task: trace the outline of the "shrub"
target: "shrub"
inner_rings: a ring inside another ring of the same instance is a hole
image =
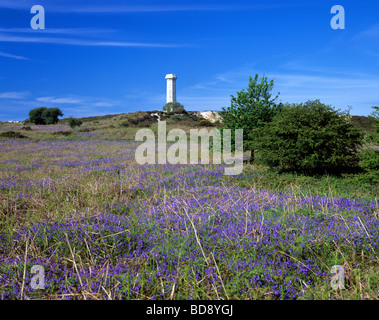
[[[28,137],[18,132],[10,131],[5,131],[0,134],[0,137],[8,138],[12,138],[16,139],[21,138],[26,138]]]
[[[276,167],[281,171],[296,171],[304,173],[335,173],[357,167],[359,159],[357,155],[358,149],[362,144],[363,138],[362,132],[355,127],[349,119],[349,114],[336,111],[329,106],[322,104],[318,99],[301,104],[287,105],[273,118],[272,122],[260,129],[256,129],[251,132],[251,138],[253,139],[252,148],[257,149],[262,161],[271,167]]]
[[[40,125],[46,124],[45,117],[44,119],[43,114],[47,108],[43,107],[39,108],[36,108],[30,111],[29,114],[29,120],[30,122],[35,124]]]
[[[379,172],[379,150],[371,149],[367,149],[362,151],[359,157],[360,159],[360,164],[359,162],[360,167],[364,169],[367,172]]]
[[[370,116],[370,117],[374,131],[367,135],[367,149],[363,150],[359,156],[360,160],[359,164],[361,168],[365,170],[366,174],[363,176],[366,181],[371,182],[375,182],[379,181],[379,150],[372,148],[372,144],[379,145],[379,107],[376,106],[372,107],[374,110]]]
[[[206,127],[213,127],[214,125],[213,123],[206,119],[201,119],[198,124],[199,126]]]
[[[156,118],[152,116],[151,115],[151,114],[147,112],[140,111],[138,112],[126,115],[121,118],[126,120],[120,123],[120,126],[125,127],[147,127],[151,126],[152,123],[156,122]]]
[[[73,130],[76,126],[80,126],[82,125],[82,121],[80,119],[76,119],[76,118],[71,117],[69,118],[68,119],[68,124]]]
[[[175,121],[181,121],[182,119],[183,118],[179,115],[175,114],[173,116],[172,114],[169,118],[170,120]]]
[[[148,120],[143,121],[139,122],[138,123],[138,124],[134,126],[142,128],[146,127],[150,127],[152,124],[152,122]]]
[[[184,106],[177,102],[170,102],[163,106],[163,111],[167,113],[172,112],[181,112],[185,111]]]
[[[62,111],[58,108],[51,108],[39,107],[41,108],[37,108],[30,110],[29,115],[29,121],[32,123],[39,125],[54,124],[58,123],[59,119],[57,118],[63,116],[63,115]]]
[[[231,106],[227,108],[223,108],[219,115],[223,118],[223,122],[225,129],[232,129],[232,145],[234,145],[234,129],[243,129],[244,149],[252,151],[251,158],[252,163],[254,160],[254,150],[250,146],[250,138],[249,133],[252,129],[262,127],[269,123],[275,115],[281,108],[281,104],[276,104],[277,95],[275,98],[271,98],[273,94],[271,94],[274,84],[272,79],[269,83],[266,76],[262,76],[260,83],[258,83],[258,74],[256,74],[254,78],[249,77],[249,82],[247,90],[243,90],[237,93],[237,97],[231,96]]]
[[[62,111],[58,108],[48,108],[43,112],[42,116],[45,117],[45,121],[47,125],[51,124],[55,124],[59,121],[58,117],[63,116],[63,115]]]

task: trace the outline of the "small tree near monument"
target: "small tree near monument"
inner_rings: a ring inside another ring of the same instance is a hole
[[[220,114],[223,119],[224,127],[226,129],[243,129],[244,150],[251,150],[251,154],[250,163],[254,162],[254,151],[249,133],[254,129],[264,127],[267,123],[271,122],[276,113],[280,110],[282,105],[281,103],[277,104],[276,101],[279,95],[279,94],[272,98],[272,92],[274,84],[274,80],[268,81],[264,75],[258,83],[258,74],[256,74],[254,78],[249,77],[249,82],[247,90],[242,90],[237,92],[237,96],[231,96],[231,107],[223,108]],[[234,147],[234,136],[232,136],[232,144]]]
[[[173,112],[177,112],[185,110],[183,105],[182,105],[178,102],[170,102],[163,106],[163,111],[167,113]]]

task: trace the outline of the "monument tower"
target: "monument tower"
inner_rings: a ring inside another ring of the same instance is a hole
[[[167,81],[167,90],[166,103],[174,102],[175,104],[176,100],[176,82],[177,76],[174,74],[167,74],[165,78]]]

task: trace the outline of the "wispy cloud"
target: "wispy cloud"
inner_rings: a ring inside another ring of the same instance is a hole
[[[301,72],[309,74],[325,74],[329,75],[332,74],[335,76],[343,76],[363,78],[367,76],[367,75],[363,73],[350,70],[348,71],[344,69],[333,69],[330,67],[324,67],[319,65],[317,66],[310,63],[304,60],[298,59],[300,60],[294,60],[283,63],[280,67],[286,70],[286,72],[291,71]]]
[[[76,105],[81,107],[85,106],[87,107],[100,108],[104,108],[111,107],[118,104],[118,102],[114,100],[109,99],[102,97],[103,98],[91,97],[80,97],[70,96],[62,97],[48,96],[43,97],[39,97],[35,98],[35,102],[41,102],[49,105],[58,104]]]
[[[65,98],[47,97],[38,97],[40,98],[36,98],[36,101],[42,102],[56,104],[54,103],[65,104],[79,104],[83,102],[82,100],[73,98]]]
[[[290,63],[286,65],[286,72],[273,71],[264,73],[270,79],[274,79],[274,94],[280,92],[279,98],[282,102],[297,103],[304,102],[308,100],[320,99],[324,103],[329,104],[337,108],[346,109],[349,105],[353,107],[354,114],[367,114],[371,112],[370,107],[379,103],[379,96],[377,93],[379,86],[379,76],[354,72],[348,73],[339,70],[335,70],[325,67],[318,69],[308,68],[302,69],[300,65]],[[262,70],[251,64],[232,70],[217,74],[204,81],[183,89],[183,95],[180,101],[184,106],[203,107],[211,109],[219,110],[221,106],[225,106],[230,105],[230,95],[235,95],[237,91],[247,88],[249,76],[253,76],[256,74],[263,75]],[[291,70],[291,66],[295,67]]]
[[[111,102],[103,101],[99,101],[101,102],[97,102],[93,103],[93,106],[98,107],[111,107],[115,105],[115,103]]]
[[[375,57],[379,56],[379,24],[376,24],[355,35],[355,36],[351,38],[350,43],[354,46],[356,50],[367,55],[373,56]]]
[[[22,56],[20,56],[8,53],[2,52],[0,52],[0,56],[3,57],[10,58],[18,60],[29,60],[29,58]]]
[[[5,99],[25,99],[29,94],[30,93],[25,91],[21,92],[11,91],[13,92],[0,92],[0,98]]]
[[[201,82],[195,84],[188,89],[195,90],[220,90],[225,91],[226,88],[230,88],[235,87],[237,88],[243,84],[245,85],[248,81],[248,77],[253,75],[256,73],[254,69],[255,64],[246,64],[239,68],[232,70],[216,74],[211,78]]]
[[[353,40],[355,40],[363,38],[368,38],[375,39],[379,38],[379,24],[376,24],[363,31],[359,33],[354,37],[353,36]]]
[[[78,39],[61,38],[45,37],[30,37],[16,36],[4,34],[0,34],[0,42],[21,43],[36,43],[51,44],[70,45],[77,46],[112,47],[160,47],[164,48],[177,47],[182,47],[187,45],[181,44],[153,43],[136,42],[114,41],[97,41]]]
[[[124,110],[125,101],[112,98],[89,96],[75,96],[71,95],[63,96],[47,96],[33,97],[33,93],[26,91],[21,92],[11,91],[9,92],[0,92],[0,112],[11,111],[18,114],[12,120],[24,120],[27,116],[29,111],[34,108],[41,107],[59,107],[66,116],[84,117],[82,116],[109,114],[120,108],[122,113]],[[5,116],[0,118],[5,119],[9,119]]]

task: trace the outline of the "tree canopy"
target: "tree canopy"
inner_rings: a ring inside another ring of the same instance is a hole
[[[62,117],[63,115],[62,111],[58,108],[52,108],[41,107],[30,110],[29,115],[29,121],[32,123],[39,125],[54,124],[58,122],[58,117]]]
[[[237,92],[237,96],[231,96],[231,107],[223,108],[220,114],[222,116],[225,129],[243,129],[244,149],[252,151],[251,162],[254,160],[254,150],[252,147],[250,133],[253,128],[260,128],[271,122],[276,113],[281,109],[282,103],[276,103],[279,93],[273,97],[272,92],[274,85],[274,80],[268,81],[264,75],[259,82],[258,77],[257,73],[253,79],[250,75],[249,80],[248,89]],[[232,130],[232,145],[234,145],[234,130]]]
[[[269,124],[259,130],[255,129],[250,133],[254,146],[261,160],[271,167],[276,167],[283,171],[295,171],[305,173],[336,173],[348,168],[355,168],[358,164],[358,153],[363,141],[363,133],[353,125],[347,112],[342,112],[322,103],[318,100],[297,104],[287,105],[278,113]]]
[[[185,107],[178,102],[170,102],[163,106],[163,111],[167,113],[179,111],[183,111]]]

